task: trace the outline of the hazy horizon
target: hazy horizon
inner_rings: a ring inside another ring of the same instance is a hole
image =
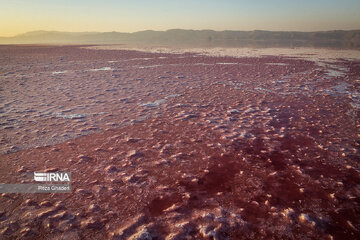
[[[212,0],[208,1],[200,0],[195,2],[187,0],[183,1],[172,1],[158,0],[150,2],[144,0],[134,1],[113,0],[97,1],[86,1],[82,0],[57,2],[41,0],[28,1],[22,0],[1,0],[2,12],[0,20],[3,23],[0,27],[0,37],[10,37],[29,32],[36,31],[85,32],[122,32],[129,33],[148,30],[161,31],[172,29],[184,29],[225,31],[251,31],[255,30],[276,31],[299,31],[304,32],[342,30],[353,30],[360,29],[360,2],[352,0],[338,1],[333,0],[329,1],[322,0],[314,2],[309,0],[288,2],[281,0],[269,1],[261,0],[257,2],[228,0],[220,2]]]
[[[205,31],[226,32],[226,31],[233,32],[253,32],[257,31],[272,32],[298,32],[302,33],[321,32],[343,31],[360,31],[360,28],[356,29],[331,29],[327,30],[311,31],[301,31],[285,30],[281,30],[277,31],[271,30],[258,29],[250,30],[242,30],[226,29],[222,30],[206,29],[192,29],[174,28],[170,28],[172,29],[159,30],[149,29],[145,29],[137,31],[132,32],[118,31],[69,31],[49,30],[45,30],[41,29],[24,32],[19,33],[11,36],[0,36],[1,37],[8,37],[10,38],[28,34],[33,33],[39,33],[44,32],[52,33],[50,32],[65,33],[75,33],[73,34],[82,33],[114,33],[112,32],[121,33],[125,33],[130,34],[134,33],[151,31],[156,32],[165,32],[175,30],[196,31]]]

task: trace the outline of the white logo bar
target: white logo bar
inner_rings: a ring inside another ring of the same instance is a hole
[[[42,173],[34,172],[34,180],[39,182],[48,181],[47,179],[48,179],[47,177],[47,173]]]
[[[70,182],[71,174],[72,173],[66,172],[51,172],[47,173],[41,172],[34,172],[34,180],[38,182]]]

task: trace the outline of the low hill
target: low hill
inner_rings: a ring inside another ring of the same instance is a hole
[[[192,30],[172,29],[165,31],[154,31],[150,30],[131,33],[113,32],[68,32],[46,31],[40,31],[30,32],[12,37],[0,37],[0,44],[151,44],[172,45],[195,46],[204,46],[239,47],[243,46],[266,47],[326,47],[335,48],[360,49],[360,30],[353,30],[345,31],[339,30],[333,31],[311,32],[292,32],[270,31],[262,31],[258,30],[252,31],[224,31],[202,30]]]

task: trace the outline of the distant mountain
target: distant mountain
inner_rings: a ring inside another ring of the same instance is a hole
[[[360,30],[353,30],[345,31],[339,30],[333,31],[311,32],[297,32],[263,31],[258,30],[252,31],[224,31],[202,30],[192,30],[172,29],[165,31],[143,31],[132,33],[110,32],[68,32],[46,31],[38,31],[30,32],[12,37],[0,37],[0,44],[154,44],[184,46],[205,46],[240,47],[244,46],[265,47],[324,47],[335,48],[360,49]]]

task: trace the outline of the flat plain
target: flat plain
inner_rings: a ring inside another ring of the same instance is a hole
[[[0,51],[0,183],[35,183],[30,176],[34,171],[70,171],[72,175],[72,192],[67,194],[26,194],[4,193],[0,195],[0,239],[291,239],[360,239],[360,153],[360,62],[359,51],[345,51],[310,49],[271,50],[267,49],[207,49],[185,50],[120,48],[108,46],[2,45]]]

